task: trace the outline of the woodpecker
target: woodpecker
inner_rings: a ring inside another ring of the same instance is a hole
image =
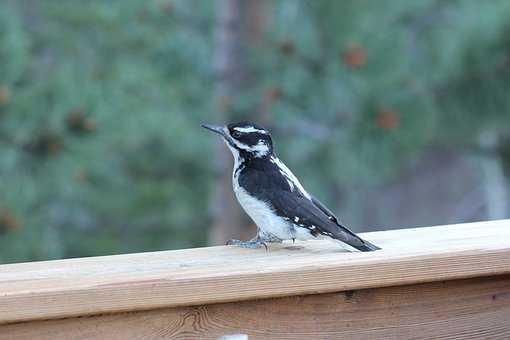
[[[285,240],[304,240],[328,238],[340,241],[360,251],[374,251],[380,248],[361,238],[340,223],[337,217],[323,204],[305,190],[300,182],[284,163],[274,154],[272,139],[269,132],[259,125],[249,122],[239,122],[224,126],[220,125],[202,124],[203,127],[220,135],[234,156],[234,165],[232,177],[234,193],[241,206],[255,223],[258,229],[256,237],[248,241],[229,240],[226,245],[235,245],[245,248],[258,248],[263,246],[267,248],[267,243],[280,243]]]

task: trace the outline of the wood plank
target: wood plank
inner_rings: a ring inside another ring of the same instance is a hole
[[[510,276],[491,277],[344,292],[209,305],[193,307],[181,307],[149,311],[45,321],[38,321],[0,326],[0,339],[20,340],[29,339],[51,340],[68,339],[108,339],[112,340],[143,339],[215,339],[227,334],[247,334],[250,339],[464,339],[510,339]]]
[[[346,252],[335,243],[326,241],[311,241],[303,243],[271,246],[270,251],[241,249],[236,247],[218,247],[53,261],[0,265],[0,323],[39,319],[59,318],[85,315],[215,303],[294,295],[314,294],[366,288],[400,285],[510,273],[510,220],[368,233],[362,235],[384,249],[370,253]]]

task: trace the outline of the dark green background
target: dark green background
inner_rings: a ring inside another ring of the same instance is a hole
[[[167,0],[153,1],[131,0],[113,1],[5,0],[0,2],[0,263],[200,246],[207,244],[207,229],[213,217],[210,207],[211,191],[217,177],[213,171],[215,138],[198,127],[201,122],[215,122],[219,110],[215,96],[214,55],[219,14],[215,1]],[[444,180],[441,185],[455,191],[469,192],[465,185],[487,186],[478,160],[487,156],[505,169],[510,157],[508,144],[510,91],[510,0],[334,1],[269,1],[265,8],[262,33],[255,46],[248,46],[247,65],[253,72],[250,89],[242,97],[226,98],[235,117],[261,121],[272,129],[278,154],[315,194],[339,212],[356,230],[371,228],[364,218],[373,213],[364,196],[379,197],[374,203],[386,201],[385,186],[401,181],[404,172],[435,150],[450,152],[473,165],[472,172],[481,176],[480,182],[456,183]],[[413,224],[451,222],[435,217],[435,208],[415,205]],[[490,218],[485,208],[457,221]],[[397,226],[409,220],[381,219],[374,224]],[[418,196],[429,187],[408,189]],[[253,111],[254,103],[264,103],[264,110]],[[393,200],[403,190],[391,193]]]

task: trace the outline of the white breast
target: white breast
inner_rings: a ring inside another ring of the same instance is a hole
[[[240,204],[245,211],[256,224],[261,234],[271,235],[278,238],[285,240],[293,238],[292,233],[292,227],[290,223],[274,213],[268,204],[248,194],[243,188],[238,185],[237,176],[234,178],[233,185],[235,194]]]
[[[243,188],[238,186],[238,188],[235,192],[237,198],[242,207],[255,223],[258,227],[259,231],[262,235],[273,236],[283,240],[289,240],[293,239],[300,240],[306,240],[315,239],[307,228],[297,226],[293,223],[275,214],[270,208],[268,204],[249,195]]]

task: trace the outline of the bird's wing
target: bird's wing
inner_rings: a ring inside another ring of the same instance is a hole
[[[334,213],[329,210],[326,206],[313,196],[311,196],[311,200],[313,204],[325,214],[327,215],[329,219],[337,224],[341,224],[338,220],[338,219],[334,214]]]
[[[295,193],[284,191],[280,191],[271,198],[271,202],[276,211],[279,215],[287,217],[295,224],[308,229],[314,234],[319,234],[326,235],[343,242],[355,248],[362,250],[371,250],[371,244],[363,240],[348,229],[338,224],[335,216],[321,203],[317,204],[318,201],[313,199],[311,200],[301,195],[296,195]]]

